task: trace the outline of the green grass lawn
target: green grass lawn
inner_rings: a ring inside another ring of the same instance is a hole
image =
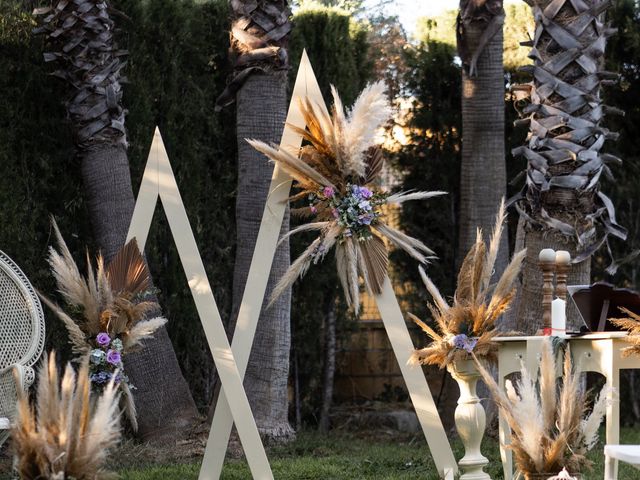
[[[290,445],[270,448],[268,453],[276,480],[339,479],[437,480],[438,476],[424,441],[417,437],[413,439],[398,441],[370,438],[365,439],[343,433],[339,434],[334,433],[323,436],[314,432],[302,432]],[[199,463],[158,466],[119,471],[123,480],[185,480],[198,478]],[[483,448],[483,453],[491,460],[486,470],[494,480],[500,480],[502,476],[498,445],[494,440],[486,439]],[[224,480],[251,479],[251,474],[244,459],[227,459],[222,476]],[[589,457],[594,463],[594,471],[584,473],[585,480],[603,479],[603,460],[602,445],[597,445]],[[640,444],[640,429],[622,429],[622,443]],[[634,480],[640,478],[640,471],[621,464],[619,480]],[[458,440],[452,445],[457,459],[462,455],[462,446]]]

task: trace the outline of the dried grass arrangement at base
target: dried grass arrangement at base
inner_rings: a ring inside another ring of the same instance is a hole
[[[621,350],[624,357],[632,355],[640,355],[640,315],[637,314],[621,306],[620,310],[629,317],[624,318],[617,318],[609,319],[615,326],[629,331],[629,334],[625,340],[632,345]]]
[[[76,375],[71,365],[67,365],[60,383],[54,354],[43,360],[40,370],[35,408],[31,406],[25,393],[20,388],[17,421],[12,431],[16,472],[21,480],[102,480],[118,477],[103,468],[110,450],[120,441],[118,398],[113,380],[108,384],[98,398],[92,397],[89,376],[89,366],[86,359]]]
[[[155,331],[168,321],[162,317],[145,319],[146,315],[158,308],[158,303],[150,300],[151,284],[150,274],[135,239],[126,244],[106,266],[101,255],[97,256],[97,265],[94,269],[87,253],[87,277],[82,276],[54,221],[53,226],[59,250],[50,247],[49,262],[59,290],[67,304],[67,312],[41,295],[43,300],[63,322],[68,332],[73,352],[81,357],[90,356],[90,378],[93,388],[101,391],[115,376],[115,383],[122,388],[125,410],[133,428],[137,430],[136,412],[132,392],[133,386],[126,375],[123,360],[128,353],[140,347],[145,339],[150,338]]]
[[[511,442],[508,447],[513,451],[517,468],[527,479],[537,474],[557,475],[564,467],[572,474],[580,473],[585,467],[590,468],[591,464],[585,455],[598,442],[598,431],[607,408],[607,393],[603,389],[596,398],[591,412],[587,414],[588,394],[581,386],[579,366],[573,366],[569,346],[566,347],[562,369],[562,382],[559,389],[556,382],[559,371],[550,338],[543,342],[538,380],[532,378],[524,366],[521,371],[521,379],[514,385],[507,379],[505,393],[497,384],[490,373],[475,359],[483,379],[505,418],[512,432]]]
[[[381,81],[365,88],[347,115],[336,89],[332,87],[334,104],[330,116],[310,98],[303,99],[300,105],[307,129],[289,125],[308,142],[299,152],[291,152],[254,140],[247,140],[253,147],[267,156],[295,180],[294,186],[298,191],[288,200],[304,204],[291,212],[309,221],[290,231],[281,241],[296,233],[307,231],[318,231],[319,235],[291,265],[272,293],[272,301],[280,295],[308,270],[311,265],[320,262],[335,246],[337,269],[347,302],[357,313],[359,309],[359,278],[363,277],[366,288],[374,294],[380,293],[387,273],[388,256],[385,238],[396,247],[406,251],[423,264],[434,253],[421,242],[391,227],[384,222],[383,206],[433,197],[444,192],[406,192],[391,194],[381,190],[376,184],[383,166],[383,156],[381,148],[375,144],[378,129],[388,122],[392,112]]]
[[[409,312],[409,317],[423,330],[432,341],[426,348],[414,351],[411,359],[416,363],[439,366],[441,369],[458,360],[469,359],[472,352],[479,357],[491,360],[495,358],[496,344],[492,340],[498,333],[495,327],[497,319],[508,309],[516,291],[514,283],[519,273],[526,254],[526,249],[516,253],[495,286],[490,284],[506,217],[504,201],[501,202],[493,232],[488,247],[483,240],[481,229],[477,230],[476,241],[466,256],[458,274],[457,286],[452,305],[446,301],[436,286],[420,267],[420,273],[427,289],[433,300],[428,306],[436,325],[436,330]]]

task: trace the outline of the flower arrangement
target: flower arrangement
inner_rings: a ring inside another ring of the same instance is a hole
[[[477,230],[476,241],[464,259],[458,275],[457,286],[452,305],[447,302],[420,266],[420,273],[427,290],[434,300],[428,307],[436,323],[438,332],[409,312],[409,317],[423,330],[432,341],[426,348],[414,351],[412,361],[416,363],[434,365],[443,368],[455,361],[471,358],[471,354],[491,360],[495,357],[496,345],[492,340],[498,333],[495,327],[497,319],[508,309],[515,294],[515,282],[526,254],[526,249],[516,253],[495,286],[490,283],[503,229],[503,224],[506,217],[504,201],[502,201],[497,215],[494,229],[488,247],[483,240],[481,229]]]
[[[115,477],[103,468],[110,450],[119,442],[120,434],[117,390],[113,379],[105,385],[102,394],[96,397],[90,393],[89,364],[85,358],[76,376],[71,364],[67,365],[60,383],[54,354],[52,352],[40,367],[35,407],[31,406],[26,394],[19,388],[18,413],[12,435],[15,454],[15,469],[20,479],[27,480],[45,479],[54,480],[98,480]]]
[[[505,393],[498,385],[491,375],[476,358],[476,365],[509,426],[512,432],[509,448],[513,451],[517,468],[527,480],[541,474],[556,475],[564,469],[573,475],[592,465],[585,455],[598,442],[598,430],[606,411],[608,391],[602,390],[595,399],[591,412],[587,414],[588,394],[580,385],[580,369],[572,365],[570,349],[567,345],[564,355],[562,383],[559,389],[556,384],[558,367],[550,337],[543,342],[538,380],[532,377],[523,365],[520,379],[515,385],[507,379]]]
[[[629,317],[623,318],[608,319],[616,326],[629,331],[629,335],[626,337],[626,341],[632,345],[623,349],[622,352],[623,356],[638,355],[640,354],[640,315],[637,314],[623,307],[619,309]]]
[[[366,288],[373,293],[380,293],[388,268],[388,256],[385,238],[392,244],[406,251],[423,264],[434,253],[421,242],[391,227],[384,222],[384,206],[441,195],[444,192],[407,192],[391,194],[381,190],[376,184],[383,166],[383,152],[376,144],[376,133],[390,118],[392,111],[384,91],[384,83],[378,82],[364,89],[347,115],[336,89],[332,87],[334,104],[330,115],[308,98],[301,100],[301,110],[307,129],[289,125],[308,143],[295,153],[254,140],[247,141],[278,165],[295,180],[294,187],[299,190],[289,200],[293,202],[303,202],[303,206],[292,209],[292,213],[313,220],[291,230],[281,241],[296,233],[304,231],[319,231],[319,235],[293,263],[275,288],[271,297],[272,301],[279,296],[298,278],[304,275],[310,266],[320,262],[335,245],[337,270],[348,305],[352,305],[357,314],[359,307],[359,278],[363,277]]]
[[[125,372],[123,358],[138,347],[168,320],[162,317],[145,319],[150,312],[158,309],[158,305],[152,298],[150,275],[135,238],[125,245],[105,267],[103,256],[98,256],[95,270],[87,257],[87,277],[82,276],[54,221],[53,226],[59,250],[50,247],[49,262],[59,290],[67,304],[67,312],[43,296],[43,300],[63,322],[67,330],[73,352],[80,357],[89,356],[89,374],[92,387],[98,391],[103,391],[106,385],[113,380],[122,390],[125,410],[133,428],[137,430],[136,412],[132,391],[135,387],[130,382]]]
[[[95,338],[96,348],[92,349],[89,356],[90,360],[90,367],[89,374],[93,387],[101,391],[113,378],[116,384],[123,382],[128,385],[129,389],[135,388],[129,381],[128,377],[124,374],[121,354],[124,348],[123,341],[119,338],[112,339],[107,332],[100,332]]]

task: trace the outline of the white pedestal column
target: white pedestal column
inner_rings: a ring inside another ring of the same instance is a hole
[[[481,377],[472,360],[465,360],[451,364],[447,368],[453,378],[459,386],[460,394],[457,407],[455,411],[455,422],[457,431],[465,448],[465,455],[458,463],[463,473],[459,480],[491,480],[490,476],[482,468],[489,463],[488,459],[482,455],[480,448],[486,425],[486,417],[484,409],[476,392],[477,381]]]

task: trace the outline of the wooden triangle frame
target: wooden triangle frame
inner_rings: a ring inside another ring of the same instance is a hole
[[[273,480],[273,476],[243,385],[242,379],[227,337],[193,233],[169,160],[159,129],[156,128],[126,241],[136,237],[140,250],[144,250],[157,202],[161,201],[205,334],[215,365],[226,395],[229,400],[229,411],[240,437],[253,478],[263,480]],[[205,476],[201,474],[201,478],[212,478]]]
[[[292,181],[288,174],[276,167],[271,180],[270,191],[265,207],[231,346],[241,377],[245,374],[264,298]],[[442,478],[453,479],[458,470],[452,450],[422,369],[410,366],[408,362],[414,347],[402,313],[388,276],[383,285],[382,293],[374,297],[415,409],[438,471]],[[220,476],[233,423],[237,417],[233,410],[234,394],[227,391],[227,385],[223,384],[223,394],[219,396],[200,473],[199,480],[217,480]],[[305,50],[302,56],[280,145],[290,151],[296,151],[302,146],[302,138],[288,126],[293,125],[306,128],[299,106],[299,100],[307,96],[322,108],[327,109],[308,57]]]

